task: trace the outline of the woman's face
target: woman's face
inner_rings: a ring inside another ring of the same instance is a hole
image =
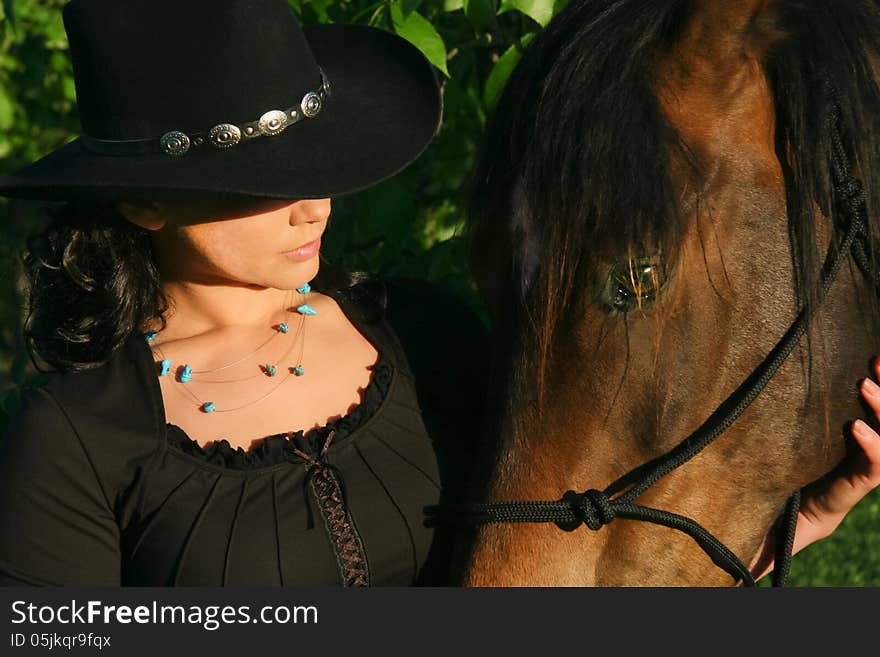
[[[164,281],[176,280],[208,284],[237,285],[291,289],[313,280],[318,271],[321,239],[327,225],[331,210],[331,199],[292,201],[218,201],[210,203],[157,203],[146,205],[120,204],[119,208],[129,220],[151,231],[160,272]]]

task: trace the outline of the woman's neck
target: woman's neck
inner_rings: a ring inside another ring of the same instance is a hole
[[[156,339],[162,338],[162,342],[181,340],[209,334],[221,335],[246,334],[256,331],[262,331],[283,321],[287,313],[293,312],[301,295],[295,291],[239,285],[210,285],[188,282],[170,282],[163,285],[163,289],[169,302],[169,310],[165,313],[166,327]],[[150,327],[159,330],[155,324]]]

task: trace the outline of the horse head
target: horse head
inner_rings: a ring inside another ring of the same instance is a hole
[[[853,175],[864,183],[863,205],[869,218],[880,216],[880,4],[875,0],[731,0],[573,0],[533,41],[510,80],[490,124],[473,195],[474,243],[471,266],[494,315],[497,338],[488,430],[492,447],[473,493],[480,501],[560,500],[566,491],[602,490],[636,467],[662,458],[698,428],[770,352],[804,306],[817,307],[805,335],[752,404],[710,446],[639,493],[637,504],[695,519],[747,564],[793,493],[833,468],[845,454],[847,419],[860,414],[856,385],[877,346],[877,306],[874,290],[848,256],[819,306],[822,257],[840,238],[829,120],[836,110]],[[619,517],[594,522],[596,531],[540,521],[480,525],[461,563],[463,583],[473,585],[711,585],[732,583],[689,536],[668,527]],[[594,500],[593,513],[602,515],[604,499]]]

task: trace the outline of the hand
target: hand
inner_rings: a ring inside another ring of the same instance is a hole
[[[793,549],[794,554],[814,542],[827,537],[836,529],[849,511],[867,494],[880,484],[880,436],[867,423],[857,419],[851,426],[851,433],[861,448],[861,452],[851,454],[830,474],[806,488],[797,521]],[[774,544],[769,536],[764,541],[750,567],[751,573],[756,580],[766,575],[774,569]],[[870,379],[864,379],[860,386],[861,394],[880,421],[880,386]],[[875,364],[875,371],[880,378],[880,359]]]

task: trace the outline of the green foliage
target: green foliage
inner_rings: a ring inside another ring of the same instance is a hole
[[[3,0],[2,5],[0,5],[0,9],[2,9],[2,17],[9,20],[10,23],[14,28],[15,20],[14,4],[13,0]]]
[[[534,37],[534,33],[529,33],[510,46],[499,59],[486,81],[484,92],[484,103],[491,110],[497,102],[504,88],[506,82],[520,60],[525,49]]]
[[[515,57],[541,27],[526,11],[503,9],[497,0],[389,0],[381,1],[291,2],[304,23],[347,22],[367,24],[395,32],[418,47],[439,71],[444,97],[444,119],[439,135],[425,155],[401,175],[364,193],[334,199],[334,220],[327,246],[328,254],[349,268],[421,277],[445,283],[469,296],[478,310],[466,268],[465,242],[463,235],[464,194],[486,118],[512,70]]]
[[[880,488],[867,495],[847,516],[836,531],[828,538],[813,544],[804,549],[793,558],[788,587],[875,587],[880,585]],[[768,588],[772,583],[769,575],[759,582],[760,586]]]
[[[72,81],[72,70],[66,53],[67,43],[60,12],[65,0],[43,0],[39,3],[15,2],[15,28],[7,18],[0,23],[0,160],[5,171],[24,165],[65,142],[79,129],[74,112],[75,91]],[[8,16],[9,9],[8,2],[4,4],[4,14]]]
[[[413,9],[406,11],[404,2],[394,2],[391,6],[391,12],[392,22],[395,32],[419,48],[431,63],[448,76],[448,72],[446,60],[447,51],[444,41],[430,22],[423,16]]]
[[[875,490],[864,499],[844,520],[840,527],[831,537],[807,547],[793,559],[790,584],[794,586],[830,586],[875,587],[880,585],[880,490]]]
[[[477,35],[486,33],[495,24],[496,4],[495,0],[465,0],[462,4],[462,8],[467,18]]]
[[[289,0],[304,24],[341,22],[367,24],[398,33],[419,48],[440,71],[444,94],[444,122],[435,142],[420,160],[394,179],[362,193],[335,199],[327,246],[328,255],[344,267],[380,273],[400,274],[443,282],[470,296],[472,292],[462,235],[464,191],[485,120],[527,44],[567,0]],[[5,174],[33,161],[73,138],[79,132],[75,93],[60,10],[68,0],[5,0],[0,5],[0,171]],[[34,372],[21,344],[20,327],[23,299],[19,289],[18,255],[26,237],[39,226],[38,204],[0,201],[0,329],[0,429],[18,407],[22,386],[41,384],[45,377]],[[880,585],[880,492],[856,508],[833,537],[807,549],[794,560],[792,580],[795,585]]]
[[[75,112],[75,94],[70,63],[66,54],[67,43],[60,12],[65,0],[43,0],[39,3],[5,0],[0,7],[0,148],[0,171],[7,173],[27,164],[69,140],[79,128]],[[5,418],[17,405],[19,386],[38,384],[43,378],[33,371],[22,347],[19,328],[23,301],[18,289],[19,271],[18,254],[36,224],[35,208],[27,204],[0,201],[0,293],[0,426],[5,426]]]
[[[546,26],[547,24],[559,7],[555,7],[556,3],[552,0],[504,0],[500,11],[503,12],[513,10],[517,10],[529,16],[542,26]]]

